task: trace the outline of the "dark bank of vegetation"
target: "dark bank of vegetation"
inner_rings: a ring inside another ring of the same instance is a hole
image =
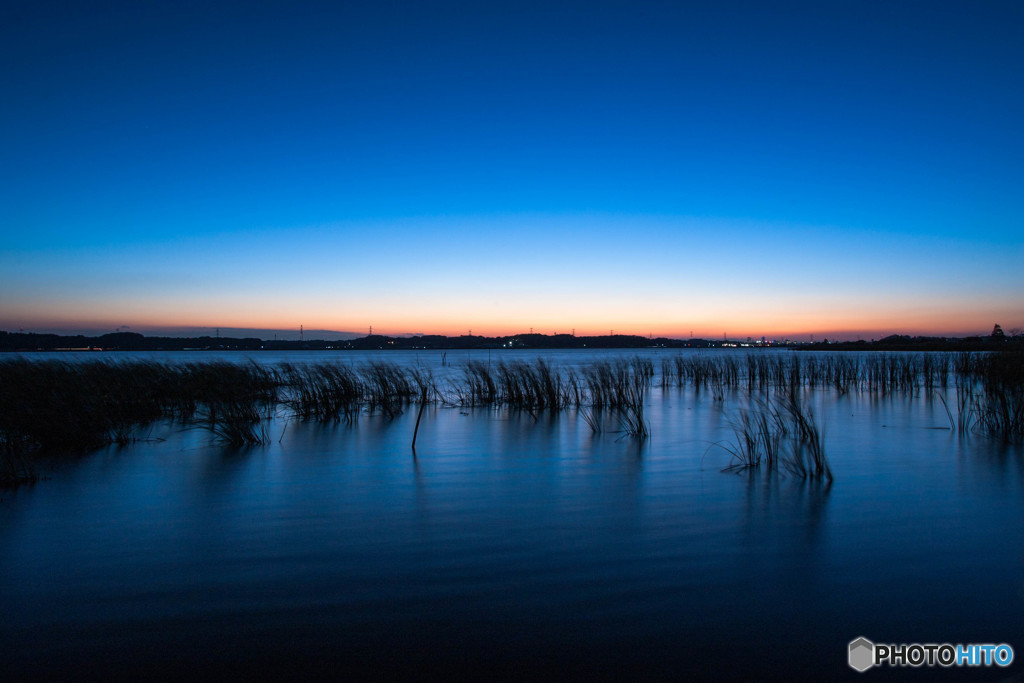
[[[958,355],[955,362],[958,378],[957,382],[957,421],[950,416],[951,427],[964,431],[978,428],[988,433],[999,436],[1008,441],[1024,441],[1024,352],[1018,350],[981,355],[963,353]]]
[[[216,439],[233,446],[265,444],[271,417],[316,421],[352,421],[366,413],[395,417],[411,405],[432,403],[520,410],[531,415],[575,409],[595,432],[614,431],[642,440],[649,434],[643,406],[651,386],[709,392],[713,401],[746,390],[749,406],[736,420],[731,470],[782,469],[801,477],[831,479],[819,428],[800,399],[799,391],[821,389],[882,395],[898,392],[927,392],[944,400],[952,429],[964,432],[978,431],[1011,441],[1024,440],[1024,349],[1011,343],[994,353],[833,355],[799,354],[689,354],[664,357],[659,368],[647,358],[599,361],[580,369],[556,367],[542,359],[531,362],[470,362],[443,383],[421,368],[376,361],[359,367],[327,362],[302,365],[216,362],[166,364],[154,361],[33,361],[15,357],[0,361],[0,480],[9,483],[33,479],[32,460],[37,454],[79,452],[146,438],[152,426],[161,422],[208,430]],[[943,398],[952,382],[956,392],[956,404]]]
[[[122,363],[13,360],[0,361],[0,447],[5,453],[58,452],[85,451],[112,443],[125,444],[138,439],[145,428],[162,419],[189,425],[203,425],[230,444],[259,443],[259,425],[269,409],[275,405],[279,383],[277,370],[253,364],[243,365],[221,362],[168,365],[147,361]]]
[[[466,366],[464,377],[439,387],[428,371],[377,361],[357,368],[335,363],[262,365],[255,363],[206,362],[167,364],[150,361],[108,362],[103,360],[76,362],[16,359],[0,360],[0,481],[11,484],[33,480],[31,460],[36,454],[83,452],[111,444],[125,444],[146,437],[148,428],[161,421],[207,430],[218,440],[233,447],[268,443],[268,423],[273,416],[319,421],[352,421],[365,412],[393,418],[414,403],[440,403],[463,406],[497,406],[526,411],[560,410],[569,406],[606,408],[619,416],[624,432],[642,438],[648,433],[643,416],[643,393],[653,374],[652,363],[640,359],[602,363],[578,377],[572,372],[565,374],[544,362]]]
[[[919,352],[932,351],[990,351],[1005,350],[1009,348],[1024,348],[1024,335],[1019,332],[1011,335],[1005,334],[1000,325],[996,324],[991,334],[987,336],[971,336],[963,338],[898,335],[891,335],[876,341],[849,341],[841,342],[825,340],[815,343],[793,345],[793,347],[803,350],[851,351],[915,351]]]

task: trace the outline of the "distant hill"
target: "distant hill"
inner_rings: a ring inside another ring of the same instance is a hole
[[[237,338],[254,338],[269,340],[276,338],[280,340],[299,340],[300,334],[299,329],[245,328],[182,327],[142,331],[148,335],[158,335],[172,337],[188,337],[217,336],[219,328],[219,336]],[[316,339],[327,340],[352,339],[365,336],[365,332],[360,333],[348,331],[327,330],[319,329],[304,329],[302,335],[303,339]]]
[[[917,337],[892,335],[876,342],[798,342],[768,343],[725,340],[653,338],[632,335],[591,336],[523,334],[502,337],[423,335],[406,337],[377,335],[328,339],[320,336],[330,331],[314,330],[304,331],[302,341],[297,336],[272,338],[277,332],[271,331],[270,338],[227,336],[231,333],[261,331],[221,328],[220,334],[180,337],[146,336],[136,332],[116,332],[95,336],[0,332],[0,351],[56,351],[69,350],[146,351],[199,349],[218,350],[387,350],[464,349],[558,349],[584,348],[595,349],[628,348],[781,348],[839,351],[846,350],[954,351],[959,350],[991,350],[1024,346],[1024,336],[995,335],[958,338]]]
[[[34,329],[30,332],[41,335],[55,335],[65,337],[99,337],[110,334],[125,333],[139,333],[149,337],[176,338],[199,338],[204,337],[243,338],[291,340],[298,341],[300,337],[299,329],[212,327],[187,326],[146,329],[133,329],[126,326],[115,330],[87,328],[48,328]],[[313,339],[330,340],[353,339],[365,336],[365,332],[358,332],[319,329],[304,329],[302,339]]]

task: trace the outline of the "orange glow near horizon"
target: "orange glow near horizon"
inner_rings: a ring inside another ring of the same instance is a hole
[[[724,315],[695,317],[691,320],[659,321],[639,315],[622,315],[607,319],[556,317],[548,315],[501,320],[470,316],[377,315],[356,321],[354,317],[332,315],[310,311],[308,315],[255,314],[251,311],[237,310],[224,315],[194,310],[191,315],[178,311],[165,316],[112,316],[73,315],[39,317],[28,315],[11,332],[23,327],[26,331],[84,329],[113,331],[122,328],[146,334],[161,334],[163,330],[203,328],[278,330],[284,332],[297,332],[300,326],[309,331],[320,330],[347,332],[361,336],[368,333],[371,325],[374,333],[383,335],[432,334],[450,336],[467,335],[498,337],[533,332],[546,335],[574,333],[578,336],[599,336],[615,334],[675,338],[702,338],[759,339],[763,336],[770,339],[832,339],[849,340],[879,338],[893,334],[933,336],[964,336],[988,334],[994,324],[999,323],[1008,331],[1016,328],[1006,310],[984,310],[952,316],[941,313],[930,315],[906,311],[873,316],[859,315],[792,313],[787,316],[753,316],[742,318]]]
[[[421,334],[505,336],[528,332],[591,335],[622,334],[678,338],[786,338],[870,339],[895,334],[954,336],[987,334],[997,322],[1008,331],[1024,327],[1018,292],[1024,290],[1017,249],[977,242],[930,254],[927,263],[916,257],[922,242],[882,234],[712,220],[609,216],[465,218],[448,226],[433,219],[389,226],[349,225],[270,231],[246,242],[233,236],[197,237],[158,244],[34,254],[12,262],[5,274],[9,281],[0,309],[0,330],[130,329],[143,332],[182,328],[337,331],[362,336],[369,332],[392,335]],[[465,238],[442,250],[436,245],[446,230]],[[628,230],[644,236],[644,240],[621,241]],[[679,254],[701,256],[681,268]],[[405,246],[402,252],[388,252],[396,242]],[[967,262],[973,265],[968,278],[962,271]]]

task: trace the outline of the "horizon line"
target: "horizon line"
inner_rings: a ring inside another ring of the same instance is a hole
[[[755,335],[742,333],[731,335],[726,331],[720,336],[697,333],[639,334],[629,331],[617,332],[611,328],[607,333],[565,332],[520,331],[515,333],[490,334],[486,333],[475,334],[470,330],[453,334],[434,332],[358,332],[318,328],[312,329],[231,327],[191,326],[145,326],[134,329],[126,325],[106,330],[100,328],[70,328],[41,326],[43,330],[23,329],[0,329],[5,334],[37,334],[42,335],[96,337],[112,334],[127,333],[153,337],[182,338],[255,338],[264,341],[328,341],[365,339],[372,337],[408,338],[421,337],[508,339],[527,336],[591,338],[628,337],[654,340],[661,339],[680,341],[694,340],[751,342],[806,341],[834,341],[838,342],[873,341],[895,336],[952,339],[991,336],[991,330],[979,332],[938,332],[917,330],[905,331],[878,331],[868,339],[859,331],[843,331],[780,333]],[[1007,336],[1015,336],[1021,333],[1017,328],[1006,330]],[[308,336],[329,334],[333,339]],[[274,339],[262,335],[272,334]],[[278,334],[287,335],[278,339]]]

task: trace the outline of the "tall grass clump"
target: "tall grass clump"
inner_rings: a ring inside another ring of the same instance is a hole
[[[775,393],[773,400],[758,400],[751,408],[742,410],[732,424],[736,443],[722,446],[732,457],[730,464],[723,471],[735,472],[756,470],[763,465],[769,472],[784,469],[795,476],[831,482],[832,474],[825,452],[822,435],[810,408],[804,405],[797,391]]]
[[[502,363],[498,366],[496,380],[497,402],[511,408],[530,411],[539,410],[558,410],[566,406],[571,397],[578,395],[578,386],[569,384],[559,371],[543,359],[539,359],[532,364],[524,362]]]
[[[388,418],[393,418],[402,413],[406,405],[412,402],[419,392],[410,372],[393,363],[372,362],[362,370],[365,389],[365,397],[371,414],[378,409]]]
[[[0,361],[0,438],[7,444],[6,448],[18,450],[59,450],[72,451],[92,449],[114,442],[125,443],[133,439],[133,429],[161,418],[162,404],[159,387],[154,381],[159,365],[147,363],[140,365],[138,375],[133,370],[133,365],[103,362],[91,363],[71,363],[59,361],[34,362],[21,359]]]
[[[0,447],[6,454],[5,471],[23,472],[25,460],[38,452],[77,452],[95,449],[111,443],[125,444],[138,438],[139,430],[158,420],[171,419],[206,428],[230,444],[265,443],[265,435],[261,425],[265,412],[275,401],[278,382],[275,371],[255,364],[199,363],[171,366],[149,361],[121,362],[94,361],[75,363],[55,360],[37,361],[16,359],[0,361]]]
[[[446,401],[463,406],[498,406],[532,413],[542,410],[558,411],[574,405],[595,432],[601,431],[601,416],[607,411],[616,414],[623,432],[644,439],[650,432],[643,412],[645,391],[654,382],[654,363],[648,359],[636,358],[614,361],[602,361],[585,368],[580,375],[571,369],[563,371],[544,360],[503,362],[495,366],[476,361],[468,362],[460,379],[453,380]]]
[[[653,362],[638,357],[630,360],[598,362],[584,370],[582,380],[591,409],[584,417],[594,432],[601,431],[600,418],[604,409],[609,409],[618,414],[621,431],[630,436],[641,439],[649,437],[649,428],[644,415],[644,402],[646,390],[651,385],[653,376]]]
[[[1024,346],[967,358],[957,358],[958,384],[958,394],[962,391],[970,405],[977,428],[991,435],[1013,442],[1024,440]]]
[[[780,411],[772,405],[763,400],[758,401],[755,408],[740,410],[738,416],[733,422],[733,429],[736,440],[735,444],[723,446],[732,456],[732,462],[724,471],[738,471],[759,468],[763,463],[768,470],[775,470],[779,466],[782,441],[789,431]]]
[[[814,418],[813,411],[800,400],[796,391],[788,393],[782,403],[782,408],[792,427],[791,449],[790,456],[784,463],[791,472],[803,478],[832,480],[832,472],[825,453],[822,433]]]
[[[638,439],[646,439],[649,435],[649,429],[644,416],[644,392],[643,379],[635,375],[634,381],[626,390],[619,408],[620,412],[619,420],[623,433]]]
[[[498,382],[492,373],[490,363],[470,360],[464,369],[464,384],[456,388],[459,395],[459,403],[466,405],[492,405],[499,400]]]
[[[880,393],[887,393],[899,391],[912,391],[918,388],[921,375],[922,357],[918,355],[911,355],[884,353],[877,353],[869,357],[865,364],[865,382],[868,390]]]
[[[189,390],[199,406],[194,418],[194,423],[209,430],[214,436],[226,444],[235,447],[268,443],[269,439],[266,423],[277,400],[277,391],[282,381],[275,369],[252,362],[245,364],[235,364],[227,362],[211,362],[189,365],[186,374]]]
[[[329,421],[354,420],[361,411],[364,388],[364,383],[357,373],[347,365],[326,363],[299,366],[284,362],[279,368],[285,391],[282,402],[297,417],[304,420]]]

